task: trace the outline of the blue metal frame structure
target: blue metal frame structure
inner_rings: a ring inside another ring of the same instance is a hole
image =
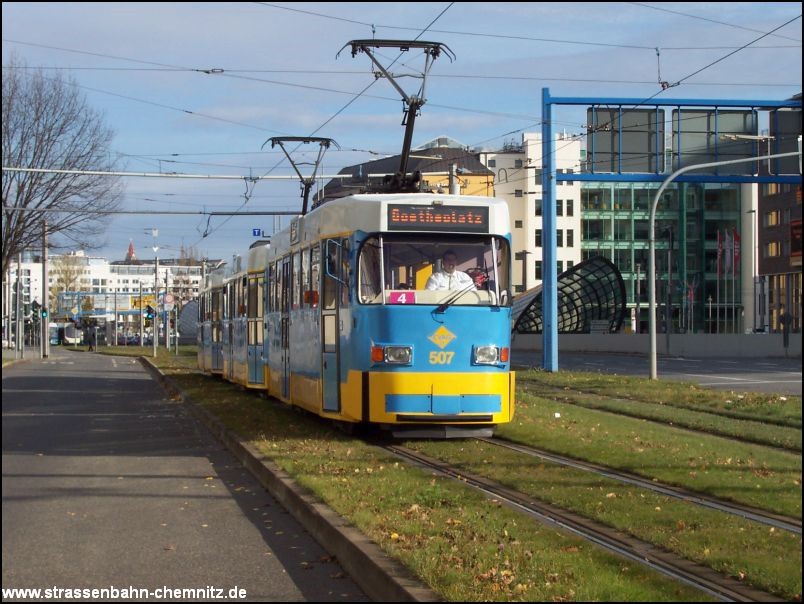
[[[758,109],[802,108],[802,100],[773,101],[752,99],[746,100],[724,99],[653,99],[598,97],[552,97],[548,88],[542,88],[542,150],[543,268],[543,302],[544,316],[543,355],[543,369],[553,372],[558,370],[557,266],[555,186],[558,181],[635,182],[662,183],[673,170],[666,167],[664,172],[648,173],[585,173],[557,174],[554,161],[555,147],[552,114],[554,105],[569,105],[595,107],[604,105],[608,108],[669,107],[673,108],[692,107],[703,109],[733,108]],[[676,178],[674,182],[703,183],[761,183],[802,184],[802,175],[755,176],[747,175],[713,175],[685,174]],[[657,152],[664,153],[663,147]]]

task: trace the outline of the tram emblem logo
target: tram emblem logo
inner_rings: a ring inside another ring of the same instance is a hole
[[[457,336],[441,325],[428,339],[441,349],[443,349],[453,341]]]

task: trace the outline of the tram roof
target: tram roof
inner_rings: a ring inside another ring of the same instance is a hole
[[[265,243],[258,246],[251,247],[248,251],[247,268],[249,272],[264,269],[265,266],[269,257],[270,243]]]
[[[226,276],[226,271],[225,267],[220,267],[210,272],[207,276],[207,281],[205,285],[205,289],[216,287],[220,287],[224,283]]]
[[[503,199],[466,195],[448,195],[428,193],[394,194],[359,194],[328,201],[305,215],[294,219],[290,226],[273,236],[270,256],[281,254],[290,247],[311,242],[323,237],[342,235],[359,230],[366,232],[387,232],[390,206],[414,206],[438,208],[488,208],[488,228],[482,232],[506,236],[510,234],[510,223],[507,203]],[[459,232],[446,226],[443,230],[421,229],[411,226],[408,232],[446,233]]]

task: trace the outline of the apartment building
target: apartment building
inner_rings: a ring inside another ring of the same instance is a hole
[[[40,256],[27,253],[23,255],[21,264],[12,263],[9,273],[3,284],[3,324],[5,333],[14,310],[18,271],[20,276],[21,312],[26,317],[30,312],[30,304],[35,301],[49,308],[51,320],[68,318],[91,317],[111,321],[117,316],[117,323],[123,326],[138,324],[141,305],[156,304],[155,289],[173,294],[178,306],[197,298],[206,267],[215,268],[221,263],[217,260],[201,262],[189,259],[159,258],[157,273],[154,260],[136,260],[130,254],[126,261],[110,261],[105,258],[87,255],[83,250],[65,254],[50,256],[48,260],[48,295],[42,283],[43,267]]]
[[[524,133],[520,142],[507,143],[499,151],[479,153],[480,161],[494,173],[494,195],[508,202],[512,228],[512,251],[514,255],[513,283],[516,292],[522,292],[541,284],[543,271],[542,239],[543,235],[542,208],[542,150],[540,133]],[[556,190],[557,268],[559,274],[581,262],[581,187],[578,181],[557,182]],[[561,133],[556,138],[556,153],[555,164],[557,172],[571,174],[579,171],[581,158],[581,144],[578,139]]]

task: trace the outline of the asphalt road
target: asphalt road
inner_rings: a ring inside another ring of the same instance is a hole
[[[802,368],[800,359],[786,358],[752,359],[720,357],[716,358],[658,357],[657,362],[657,378],[698,383],[700,385],[720,389],[740,391],[774,393],[802,396]],[[559,353],[558,366],[560,370],[593,371],[634,376],[648,377],[650,368],[647,356],[606,353]],[[513,351],[512,356],[513,365],[536,367],[542,366],[542,351],[533,352]]]
[[[280,601],[367,601],[364,594],[321,547],[179,403],[170,401],[137,360],[54,350],[50,359],[19,362],[2,371],[2,588],[141,588],[151,590],[150,601],[158,588],[208,590],[186,600],[208,599],[203,594],[228,594],[233,587],[245,591],[245,600]]]

